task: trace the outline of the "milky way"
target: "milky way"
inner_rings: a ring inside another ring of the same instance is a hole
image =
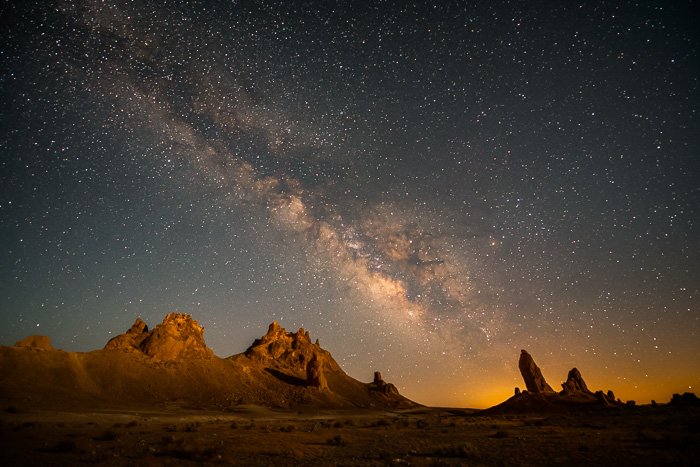
[[[484,405],[505,398],[519,382],[516,365],[520,347],[530,350],[555,385],[576,364],[594,387],[613,387],[625,398],[659,398],[700,385],[697,242],[698,171],[698,39],[690,22],[692,3],[624,5],[594,2],[538,8],[526,2],[429,4],[257,2],[67,2],[5,6],[2,15],[2,150],[0,339],[6,344],[32,333],[49,334],[61,349],[96,349],[140,315],[152,325],[173,309],[191,313],[205,326],[207,343],[222,357],[241,351],[275,319],[288,328],[306,327],[352,376],[365,381],[377,369],[409,396],[427,404]]]

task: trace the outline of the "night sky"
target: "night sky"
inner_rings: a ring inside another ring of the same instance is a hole
[[[0,342],[8,345],[29,334],[48,334],[59,349],[91,351],[128,328],[138,315],[153,327],[170,311],[188,312],[204,326],[207,344],[222,358],[242,351],[275,320],[290,331],[304,326],[352,377],[368,382],[377,369],[405,395],[425,404],[482,407],[501,401],[523,384],[516,365],[521,348],[529,350],[555,389],[575,365],[593,389],[612,389],[624,399],[669,401],[671,393],[700,389],[700,262],[698,235],[700,156],[697,2],[476,2],[116,1],[2,2],[0,30]]]

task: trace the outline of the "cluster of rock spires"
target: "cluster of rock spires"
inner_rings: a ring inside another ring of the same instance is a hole
[[[188,314],[178,313],[169,313],[164,317],[163,322],[150,331],[145,322],[138,318],[127,332],[113,338],[106,343],[105,350],[119,350],[131,352],[140,352],[156,361],[173,361],[183,357],[190,358],[209,358],[213,356],[213,352],[206,346],[203,335],[203,327]]]
[[[519,362],[519,368],[527,389],[526,391],[521,391],[516,386],[514,398],[521,398],[531,395],[536,395],[549,396],[559,402],[597,402],[603,406],[618,406],[623,405],[622,401],[616,399],[612,389],[606,392],[600,391],[593,392],[589,390],[580,372],[577,368],[572,368],[568,373],[566,381],[562,385],[562,390],[557,393],[546,381],[541,371],[530,354],[525,350],[521,350]],[[633,402],[627,404],[633,406]]]
[[[295,332],[288,332],[274,320],[269,326],[266,334],[259,338],[241,355],[229,357],[230,360],[246,365],[246,361],[254,361],[262,365],[271,374],[279,379],[310,388],[315,388],[321,391],[331,390],[327,375],[331,373],[341,374],[347,377],[328,351],[322,349],[318,340],[312,342],[309,333],[302,328]],[[152,331],[139,317],[126,332],[111,339],[103,349],[108,350],[115,350],[146,355],[153,362],[173,362],[183,359],[211,359],[214,353],[206,346],[203,335],[203,327],[188,314],[170,313]],[[389,399],[405,400],[394,385],[383,381],[380,373],[376,371],[374,381],[366,385],[368,391]]]
[[[328,354],[322,349],[318,340],[312,344],[310,336],[308,332],[301,328],[295,333],[288,332],[274,320],[269,326],[266,334],[260,338],[255,340],[251,346],[244,352],[247,357],[267,362],[275,362],[286,365],[293,368],[303,370],[311,360],[313,356],[321,353]]]
[[[328,389],[328,383],[325,373],[326,369],[331,370],[341,370],[328,351],[322,349],[318,340],[312,343],[309,333],[301,327],[296,333],[288,332],[274,320],[269,326],[266,334],[255,341],[244,353],[246,357],[260,361],[271,367],[279,369],[288,369],[305,373],[307,386],[322,389]]]

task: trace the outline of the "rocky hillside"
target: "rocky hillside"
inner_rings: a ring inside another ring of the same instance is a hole
[[[14,345],[0,348],[0,400],[9,405],[33,407],[144,407],[162,405],[228,409],[240,404],[254,404],[272,407],[351,407],[383,409],[418,405],[399,394],[394,386],[375,377],[373,383],[363,383],[352,378],[343,371],[328,351],[322,349],[318,341],[312,343],[309,333],[302,329],[294,333],[288,332],[275,321],[269,326],[267,333],[255,341],[244,353],[221,359],[206,346],[203,327],[187,314],[170,313],[152,330],[139,318],[125,333],[111,339],[102,350],[78,353],[52,349],[49,339],[44,336],[31,336]]]

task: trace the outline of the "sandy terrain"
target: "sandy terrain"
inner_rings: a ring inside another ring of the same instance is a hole
[[[339,410],[298,412],[293,410],[275,410],[254,406],[242,406],[226,412],[215,412],[191,408],[171,407],[160,410],[106,410],[81,412],[29,411],[12,407],[4,408],[0,420],[0,450],[3,465],[185,465],[204,464],[239,465],[619,465],[697,465],[700,454],[700,411],[696,408],[642,407],[572,415],[517,415],[485,416],[462,410],[420,408],[402,411],[380,412]]]

